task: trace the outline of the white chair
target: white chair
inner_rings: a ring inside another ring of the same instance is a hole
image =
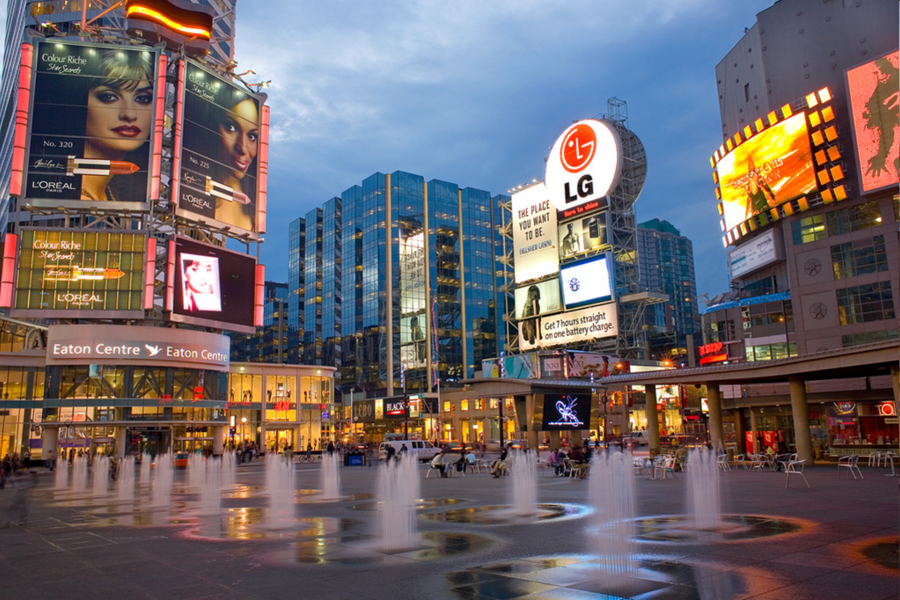
[[[655,479],[666,479],[669,474],[671,474],[672,478],[676,480],[676,475],[674,467],[675,461],[674,457],[668,457],[663,460],[655,464]],[[661,473],[662,477],[657,477],[657,474]]]
[[[747,455],[743,454],[738,454],[733,457],[732,462],[735,466],[739,464],[743,466],[745,470],[749,469]]]
[[[847,468],[855,481],[857,472],[862,480],[863,478],[862,474],[858,466],[859,455],[849,455],[838,458],[838,472],[840,478],[841,469]]]
[[[786,480],[785,489],[788,489],[790,479],[791,475],[800,475],[806,484],[808,488],[810,488],[809,484],[804,475],[803,472],[806,460],[792,460],[788,462],[785,470],[786,474]]]
[[[731,470],[728,460],[727,454],[722,454],[717,456],[716,463],[717,467],[723,470],[727,471]]]

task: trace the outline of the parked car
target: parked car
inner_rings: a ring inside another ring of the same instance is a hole
[[[642,431],[636,431],[631,434],[631,439],[633,446],[649,445],[650,438],[649,431],[644,430]]]
[[[388,447],[393,447],[396,454],[398,454],[405,443],[409,455],[414,457],[421,462],[428,462],[432,460],[435,455],[440,453],[440,449],[436,448],[431,442],[419,440],[389,440],[381,443],[378,448],[378,459],[382,461],[387,460],[387,451]]]

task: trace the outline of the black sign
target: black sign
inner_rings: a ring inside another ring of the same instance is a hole
[[[384,413],[386,418],[404,418],[406,415],[407,402],[405,397],[398,397],[384,398]]]
[[[591,402],[591,391],[563,394],[545,394],[543,410],[542,430],[574,430],[589,429]]]
[[[363,400],[361,401],[354,401],[352,405],[352,417],[354,422],[359,422],[370,423],[375,421],[375,400]]]

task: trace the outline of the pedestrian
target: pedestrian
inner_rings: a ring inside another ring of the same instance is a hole
[[[312,448],[312,444],[308,442],[306,450],[306,458],[307,462],[311,461]]]
[[[329,441],[327,447],[327,451],[329,455],[333,454],[335,449],[334,445],[332,441]]]
[[[492,465],[492,474],[494,478],[499,478],[501,473],[506,469],[507,465],[507,461],[509,449],[509,444],[502,449],[499,459],[495,461]]]

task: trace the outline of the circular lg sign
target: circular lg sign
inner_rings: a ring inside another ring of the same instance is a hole
[[[583,207],[588,210],[601,207],[599,200],[608,195],[616,186],[621,173],[621,141],[617,131],[603,122],[590,119],[578,122],[568,128],[555,142],[548,161],[545,181],[551,200],[556,208],[571,217],[582,212],[576,208],[592,202],[597,203],[596,207]]]

